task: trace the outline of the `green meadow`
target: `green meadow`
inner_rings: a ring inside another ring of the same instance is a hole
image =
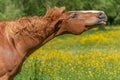
[[[107,26],[105,31],[101,31],[96,28],[83,33],[84,34],[78,35],[72,35],[68,34],[57,37],[52,40],[43,46],[35,52],[25,61],[23,65],[22,70],[15,78],[15,80],[120,80],[120,26],[109,26],[108,28]]]

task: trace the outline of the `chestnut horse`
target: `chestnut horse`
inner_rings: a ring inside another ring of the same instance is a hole
[[[50,40],[57,36],[64,34],[73,34],[77,35],[94,27],[97,25],[104,24],[106,23],[107,18],[104,12],[102,11],[65,11],[65,7],[57,8],[59,7],[54,7],[53,9],[49,8],[44,16],[38,17],[40,16],[28,17],[23,17],[15,20],[7,21],[1,21],[0,24],[0,80],[13,80],[13,77],[21,70],[22,64],[27,58],[31,53],[43,45]]]

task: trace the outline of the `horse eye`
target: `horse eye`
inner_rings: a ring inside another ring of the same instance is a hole
[[[75,13],[71,18],[77,18],[78,16],[79,15]]]

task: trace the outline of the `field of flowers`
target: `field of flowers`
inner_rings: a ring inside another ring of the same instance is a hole
[[[49,42],[41,48],[35,52],[26,60],[22,69],[22,72],[16,76],[15,80],[120,80],[120,26],[116,27],[112,26],[113,27],[105,27],[108,29],[105,31],[99,31],[96,29],[91,30],[86,32],[82,34],[77,36],[73,35],[64,35],[56,38]]]

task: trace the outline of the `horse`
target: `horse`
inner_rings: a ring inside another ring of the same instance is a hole
[[[13,80],[16,75],[20,72],[23,62],[36,50],[52,39],[60,35],[67,34],[71,34],[78,35],[97,26],[97,25],[101,25],[106,24],[107,18],[106,14],[102,11],[97,11],[93,10],[87,11],[66,11],[65,7],[54,7],[52,8],[48,8],[45,15],[43,16],[34,16],[22,17],[17,19],[4,21],[0,21],[0,70],[0,80]]]

